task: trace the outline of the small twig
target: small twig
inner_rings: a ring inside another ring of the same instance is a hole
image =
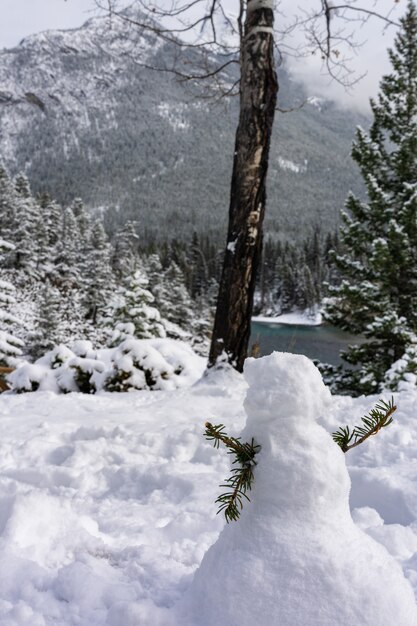
[[[228,452],[236,457],[232,464],[238,463],[239,467],[232,468],[232,476],[219,486],[230,490],[225,493],[220,495],[215,502],[219,504],[219,509],[217,513],[223,512],[227,522],[237,520],[243,507],[243,499],[250,500],[246,492],[251,490],[253,479],[253,466],[257,464],[254,459],[255,455],[259,452],[261,446],[255,445],[253,438],[251,443],[241,443],[240,439],[228,437],[224,431],[224,424],[214,426],[207,421],[205,425],[206,429],[205,434],[206,439],[214,443],[214,447],[219,448],[220,441],[228,448]]]
[[[371,436],[375,435],[383,428],[391,424],[393,420],[392,416],[398,407],[394,403],[394,398],[387,402],[380,400],[378,404],[370,411],[369,415],[365,415],[362,419],[363,426],[356,426],[351,433],[349,426],[338,428],[340,429],[332,434],[333,440],[337,443],[344,453],[356,447],[364,442]],[[350,444],[353,438],[354,442]]]
[[[219,441],[223,442],[226,446],[233,449],[234,451],[239,452],[238,440],[228,437],[224,432],[224,426],[221,424],[214,427],[210,422],[206,422],[205,425],[206,429],[205,436],[208,441],[214,440],[214,447],[219,449]]]

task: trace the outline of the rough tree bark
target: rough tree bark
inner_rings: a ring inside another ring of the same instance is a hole
[[[262,249],[262,234],[266,197],[265,190],[270,142],[275,110],[278,87],[274,64],[273,24],[274,20],[274,0],[239,0],[240,14],[238,21],[240,40],[240,115],[236,138],[230,201],[228,235],[208,365],[211,367],[225,358],[236,370],[242,371],[248,348],[256,273]],[[235,47],[222,43],[218,37],[216,16],[235,30],[225,6],[230,0],[153,0],[132,0],[141,9],[136,17],[116,10],[117,0],[95,0],[98,7],[139,28],[153,32],[165,42],[200,51],[204,62],[202,71],[191,70],[176,59],[172,67],[150,68],[170,72],[181,80],[194,82],[218,79],[217,86],[224,95],[234,94],[234,86],[224,88],[222,72],[236,61],[232,53]],[[301,17],[296,16],[280,31],[281,38],[299,28],[306,33],[306,42],[302,49],[304,54],[318,52],[331,77],[342,85],[351,86],[357,81],[352,76],[343,50],[356,47],[350,28],[353,22],[365,23],[371,16],[383,20],[385,27],[398,24],[390,19],[391,10],[385,15],[356,5],[356,0],[341,5],[327,0],[315,0],[306,8],[298,7]],[[207,36],[200,41],[186,43],[183,36],[198,29]],[[166,18],[180,23],[175,27],[157,21]],[[211,66],[216,52],[221,62],[216,69]],[[245,25],[241,27],[242,17],[245,13]]]
[[[209,358],[209,368],[224,358],[238,371],[242,371],[248,348],[256,273],[262,249],[262,230],[266,201],[266,182],[270,142],[276,105],[278,86],[274,60],[273,25],[274,19],[273,0],[248,0],[241,50],[240,113],[236,136],[230,201],[228,234]]]

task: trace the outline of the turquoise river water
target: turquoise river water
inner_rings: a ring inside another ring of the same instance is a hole
[[[328,325],[312,326],[273,324],[253,322],[250,343],[251,347],[255,342],[259,344],[261,357],[276,350],[294,353],[303,354],[312,359],[317,359],[324,363],[338,364],[342,362],[338,353],[350,344],[356,343],[356,338],[347,333]]]

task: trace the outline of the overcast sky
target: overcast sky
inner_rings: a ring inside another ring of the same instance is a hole
[[[387,48],[392,46],[396,32],[396,27],[386,27],[383,21],[373,18],[364,24],[352,23],[351,27],[357,43],[361,44],[355,52],[349,51],[349,67],[354,70],[356,76],[366,75],[348,91],[336,82],[330,80],[327,72],[322,69],[319,55],[312,56],[301,59],[290,59],[290,63],[295,74],[307,85],[309,94],[314,95],[324,94],[327,98],[336,100],[340,104],[349,108],[353,106],[364,112],[369,112],[369,98],[377,95],[379,83],[383,75],[391,71]],[[373,10],[385,15],[391,10],[391,19],[397,22],[406,8],[406,0],[359,0],[357,5]],[[296,3],[298,6],[315,5],[319,4],[318,0],[304,0]],[[296,6],[293,0],[282,0],[282,7],[287,8]],[[350,32],[348,24],[346,33]]]
[[[367,76],[349,93],[329,80],[328,76],[320,72],[320,63],[317,57],[290,61],[294,71],[300,79],[305,82],[311,95],[321,95],[332,98],[348,106],[356,106],[363,110],[367,109],[369,97],[376,94],[381,76],[390,69],[386,52],[386,48],[392,44],[395,31],[392,27],[384,32],[381,21],[373,20],[359,30],[358,39],[367,42],[358,52],[357,58],[352,60],[352,64],[358,73],[367,72]],[[1,0],[0,47],[14,47],[24,36],[49,29],[63,29],[77,27],[90,17],[97,14],[94,0]],[[363,0],[362,6],[383,12],[394,6],[396,12],[392,15],[396,20],[405,8],[406,0]],[[281,0],[281,8],[289,14],[300,6],[304,8],[309,5],[319,5],[319,0],[305,0],[297,2],[293,0]],[[237,0],[224,0],[232,6]],[[297,46],[297,36],[293,40]],[[163,4],[166,0],[160,0]]]
[[[1,8],[0,31],[0,47],[12,47],[18,44],[23,37],[46,29],[65,29],[79,26],[94,13],[94,0],[0,0]]]

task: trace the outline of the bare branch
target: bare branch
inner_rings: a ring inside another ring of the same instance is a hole
[[[173,67],[169,68],[165,67],[157,67],[132,59],[135,64],[148,70],[163,72],[172,74],[178,77],[181,81],[202,80],[206,80],[212,78],[217,75],[221,73],[223,70],[231,65],[239,64],[237,60],[232,59],[210,71],[204,73],[194,74],[190,74],[182,72],[178,70]]]
[[[396,27],[400,26],[399,22],[390,19],[389,15],[390,16],[393,11],[392,8],[386,16],[378,12],[368,9],[362,7],[352,6],[347,4],[343,5],[333,5],[329,6],[326,0],[326,4],[330,12],[336,12],[340,10],[345,10],[352,11],[366,15],[368,20],[369,17],[375,17],[381,20],[387,24],[387,25],[391,25]]]
[[[365,8],[356,4],[356,0],[337,4],[329,0],[320,0],[320,6],[314,10],[308,10],[302,9],[303,18],[297,17],[293,26],[304,29],[306,36],[306,44],[304,54],[319,54],[326,70],[330,77],[346,88],[350,88],[364,77],[366,73],[357,76],[353,73],[348,52],[356,53],[363,43],[357,41],[356,37],[358,29],[355,25],[359,23],[362,27],[370,18],[377,18],[387,27],[399,25],[391,17],[393,8],[385,15],[371,8]]]
[[[236,0],[238,14],[232,19],[226,9],[226,0],[134,0],[139,12],[135,15],[130,8],[127,12],[116,8],[117,0],[96,0],[96,4],[110,14],[140,29],[154,33],[161,41],[185,49],[196,50],[202,53],[193,71],[186,71],[181,65],[181,59],[177,59],[177,65],[170,68],[147,68],[169,72],[184,81],[213,79],[239,59],[244,35],[243,26],[248,0]],[[348,88],[360,81],[365,74],[357,75],[352,71],[352,55],[356,55],[363,42],[357,41],[358,28],[371,19],[379,19],[386,27],[399,26],[392,16],[393,8],[385,14],[377,10],[374,2],[371,8],[358,4],[357,0],[317,0],[311,9],[300,8],[298,14],[289,19],[276,7],[275,11],[281,18],[275,30],[277,36],[274,45],[280,63],[284,55],[301,56],[318,55],[323,63],[323,67],[331,79]],[[304,31],[305,37],[304,44],[291,46],[290,37],[296,32]],[[224,28],[220,29],[220,23],[226,26],[231,36],[235,33],[237,37],[236,43],[224,40]]]

